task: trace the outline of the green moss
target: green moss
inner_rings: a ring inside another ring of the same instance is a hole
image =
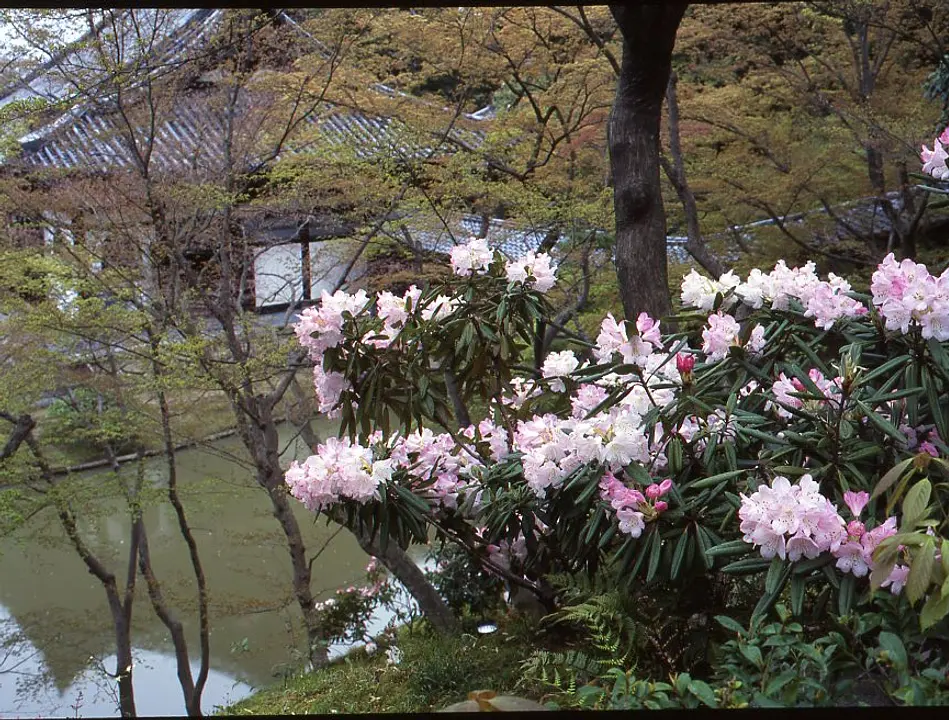
[[[237,704],[219,710],[221,714],[253,715],[260,714],[311,714],[385,712],[429,712],[466,699],[468,691],[490,689],[502,693],[512,693],[520,676],[520,666],[533,649],[517,629],[502,627],[501,631],[487,636],[465,634],[446,638],[427,630],[403,628],[399,633],[397,644],[403,655],[399,665],[389,665],[384,649],[371,656],[359,649],[321,670],[288,678],[278,685],[264,689]]]

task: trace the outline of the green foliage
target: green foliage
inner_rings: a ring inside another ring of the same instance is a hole
[[[473,561],[469,553],[452,544],[443,543],[432,549],[429,556],[436,564],[435,570],[427,571],[426,575],[440,595],[458,615],[467,614],[480,615],[499,610],[503,605],[502,595],[504,588],[502,581],[494,575],[485,572],[482,567]]]
[[[67,397],[55,400],[47,409],[44,433],[47,440],[55,438],[55,442],[80,447],[90,446],[100,450],[108,446],[117,454],[132,449],[137,437],[136,418],[129,410],[118,405],[115,399],[87,387],[81,387],[70,391]]]

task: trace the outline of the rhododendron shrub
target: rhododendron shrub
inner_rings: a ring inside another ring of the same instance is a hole
[[[761,575],[760,614],[788,592],[795,613],[804,609],[808,585],[835,594],[840,613],[877,592],[903,595],[922,608],[923,625],[931,625],[949,611],[949,564],[943,515],[929,520],[929,506],[945,507],[945,484],[927,479],[946,470],[949,304],[949,270],[935,277],[922,265],[888,256],[874,274],[870,295],[857,294],[843,277],[820,277],[813,263],[711,279],[692,272],[683,280],[677,332],[663,334],[664,323],[643,314],[630,323],[606,316],[593,343],[567,333],[555,351],[536,357],[537,339],[551,315],[547,296],[556,283],[551,259],[537,254],[509,260],[476,239],[451,252],[452,276],[424,291],[411,287],[403,296],[336,293],[305,312],[295,330],[316,364],[315,381],[321,409],[342,416],[342,439],[328,441],[286,473],[291,492],[315,511],[337,504],[346,507],[351,522],[399,542],[424,541],[430,529],[479,558],[486,569],[553,602],[544,578],[551,573],[593,572],[605,566],[637,593],[660,582],[678,584],[715,573]]]

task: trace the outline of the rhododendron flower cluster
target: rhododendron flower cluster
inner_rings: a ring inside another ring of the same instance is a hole
[[[352,442],[347,438],[331,438],[318,446],[316,453],[301,463],[293,461],[286,473],[286,481],[292,495],[302,502],[309,510],[316,512],[345,498],[364,503],[377,496],[377,486],[390,478],[393,470],[393,463],[391,459],[373,460],[373,449]]]
[[[554,286],[556,279],[550,256],[546,253],[537,253],[529,250],[526,254],[505,264],[505,273],[508,281],[525,285],[531,284],[536,291],[545,293]],[[464,277],[486,273],[495,259],[496,253],[488,244],[485,239],[472,238],[466,243],[457,245],[450,251],[450,263],[454,274]]]
[[[729,295],[729,291],[734,290],[740,283],[740,278],[731,271],[726,272],[717,281],[700,274],[693,269],[683,280],[681,286],[681,298],[684,305],[698,308],[709,312],[714,309],[716,299],[720,294],[723,298],[722,307],[726,309],[735,303],[735,297]]]
[[[533,288],[539,292],[545,293],[553,287],[556,280],[554,270],[551,265],[551,257],[546,253],[536,254],[532,250],[523,256],[506,264],[506,277],[511,282],[518,282],[526,285],[531,279],[533,283]]]
[[[608,471],[602,478],[599,484],[601,498],[610,504],[618,519],[618,528],[620,532],[635,538],[640,537],[645,527],[647,519],[654,519],[668,508],[668,504],[659,498],[665,496],[671,489],[673,480],[669,479],[647,486],[644,492],[627,486],[612,473]]]
[[[813,368],[808,371],[808,377],[827,400],[805,400],[800,397],[796,397],[791,393],[804,394],[812,394],[799,378],[789,378],[782,372],[772,386],[772,392],[777,402],[773,403],[769,401],[767,405],[768,409],[774,408],[778,416],[784,418],[789,418],[793,415],[785,408],[802,409],[806,403],[815,403],[819,406],[824,403],[829,403],[838,399],[841,392],[842,378],[838,376],[832,380],[825,378],[819,370]]]
[[[750,497],[742,494],[739,515],[744,541],[760,548],[762,557],[788,559],[792,561],[815,558],[823,552],[830,552],[836,560],[837,569],[861,578],[873,571],[873,553],[882,540],[896,533],[896,517],[891,517],[871,531],[858,519],[869,500],[869,493],[848,491],[844,495],[844,500],[853,518],[848,524],[830,501],[820,493],[819,486],[807,473],[794,486],[784,477],[776,476],[771,486],[762,485]],[[902,566],[896,566],[885,584],[896,595],[905,583],[905,572]]]
[[[524,478],[530,488],[541,498],[545,497],[548,487],[558,487],[571,472],[588,463],[599,463],[617,471],[632,462],[648,463],[651,457],[649,441],[641,426],[641,416],[627,407],[617,406],[583,421],[573,418],[562,419],[552,413],[519,422],[515,435],[515,447],[524,454],[522,459]]]
[[[920,159],[923,164],[922,171],[940,180],[945,180],[949,179],[949,166],[947,166],[947,160],[949,156],[945,146],[949,145],[949,126],[934,141],[933,149],[931,150],[923,144]]]
[[[434,434],[428,427],[414,432],[403,438],[397,438],[393,441],[389,456],[394,465],[405,469],[410,483],[418,485],[418,493],[428,496],[436,503],[448,508],[456,508],[459,495],[477,485],[476,474],[483,465],[474,443],[481,441],[487,442],[495,460],[508,455],[506,435],[489,421],[483,421],[478,428],[469,427],[461,435],[472,440],[471,444],[460,445],[449,433]]]
[[[859,518],[869,499],[869,494],[865,492],[855,492],[849,491],[844,493],[844,500],[853,518],[847,525],[847,539],[834,554],[837,559],[836,567],[844,573],[851,573],[858,577],[865,577],[873,568],[872,554],[882,540],[896,533],[896,517],[891,517],[869,532]]]
[[[861,302],[849,296],[852,287],[846,280],[830,273],[827,281],[819,280],[814,262],[809,262],[802,268],[788,268],[783,260],[777,263],[772,271],[766,274],[757,269],[752,270],[744,283],[730,271],[717,281],[706,278],[693,269],[683,280],[681,288],[681,299],[684,305],[711,311],[719,293],[723,297],[722,308],[726,309],[738,301],[754,309],[761,309],[767,302],[772,310],[788,310],[792,299],[797,300],[803,308],[805,317],[813,318],[818,327],[829,330],[838,319],[858,317],[869,311]]]
[[[593,353],[598,363],[610,362],[616,353],[622,357],[624,363],[644,366],[648,358],[654,351],[663,349],[660,328],[660,322],[641,312],[636,321],[637,335],[629,337],[624,323],[616,321],[610,313],[601,323],[601,327]]]
[[[327,350],[340,347],[344,339],[344,327],[347,319],[374,317],[382,322],[381,328],[376,324],[368,324],[358,342],[380,349],[387,348],[396,340],[410,318],[430,322],[445,319],[457,311],[461,304],[460,298],[443,295],[421,302],[422,291],[413,284],[401,297],[387,291],[379,292],[373,301],[363,289],[351,294],[341,290],[331,294],[323,290],[319,305],[304,309],[293,327],[300,344],[307,349],[315,365],[314,382],[320,412],[336,418],[342,413],[339,407],[341,394],[353,387],[340,373],[323,370],[323,356]],[[546,292],[555,284],[555,277],[549,254],[529,252],[524,257],[507,263],[507,277],[512,282],[531,283],[535,291]],[[474,238],[465,244],[456,246],[451,250],[451,265],[455,275],[468,276],[487,272],[495,258],[495,251],[489,247],[486,240]]]
[[[455,274],[463,276],[486,272],[494,259],[494,251],[488,245],[486,239],[472,238],[465,244],[457,245],[453,247],[450,253],[450,264]]]
[[[561,378],[568,376],[579,367],[579,361],[574,353],[568,349],[564,351],[550,353],[546,358],[542,367],[542,374],[545,379],[551,379],[550,386],[554,392],[564,392],[565,388],[564,382]]]
[[[703,343],[702,350],[708,357],[709,362],[723,359],[728,353],[729,348],[733,346],[741,346],[739,335],[741,331],[740,325],[734,317],[728,314],[720,312],[708,316],[708,325],[702,332]],[[754,327],[745,346],[750,353],[759,353],[765,346],[765,328],[759,324]]]
[[[829,500],[820,493],[819,485],[806,473],[792,486],[786,477],[776,476],[770,487],[762,484],[751,496],[741,495],[741,506],[738,514],[741,521],[740,529],[745,541],[761,548],[761,555],[766,558],[778,557],[795,561],[802,557],[813,558],[824,552],[837,550],[846,539],[845,523]]]
[[[911,325],[920,326],[922,338],[934,338],[941,342],[949,340],[949,268],[936,278],[929,273],[925,265],[906,259],[898,263],[891,252],[873,273],[871,287],[873,302],[885,320],[885,328],[907,334]]]

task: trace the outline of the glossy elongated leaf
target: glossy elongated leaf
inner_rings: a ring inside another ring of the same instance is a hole
[[[910,602],[914,604],[920,600],[928,588],[932,574],[935,550],[934,542],[928,537],[927,540],[913,556],[910,566],[910,571],[906,583],[906,594]]]
[[[780,558],[776,557],[772,559],[765,581],[765,589],[766,593],[773,593],[777,588],[785,569],[785,562]]]
[[[674,550],[670,570],[670,578],[675,581],[678,577],[684,560],[686,547],[689,542],[689,532],[687,528],[681,534]]]
[[[890,660],[898,670],[903,670],[907,668],[908,662],[906,649],[901,639],[896,634],[886,631],[882,631],[879,635],[878,641],[881,649],[887,652]]]
[[[844,616],[849,614],[852,608],[855,594],[856,579],[853,575],[848,573],[839,580],[838,595],[838,611],[840,615]]]
[[[920,612],[920,625],[923,630],[927,630],[938,622],[949,613],[949,594],[932,593]]]
[[[914,458],[908,458],[893,467],[882,476],[874,488],[871,494],[871,499],[877,497],[891,487],[910,466]]]
[[[703,564],[707,570],[711,569],[714,561],[708,552],[712,547],[714,542],[707,529],[697,523],[696,528],[696,537],[699,548],[699,556]]]
[[[912,357],[908,355],[904,355],[890,360],[877,367],[863,375],[860,379],[860,384],[863,385],[877,378],[892,372],[898,376],[900,372],[906,364],[912,361]]]
[[[919,521],[923,520],[929,503],[932,487],[930,481],[924,478],[915,484],[907,493],[902,506],[902,520],[900,529],[905,531],[913,529]]]
[[[700,680],[692,680],[688,686],[688,691],[708,707],[712,708],[716,708],[718,704],[713,690],[708,684]]]
[[[752,551],[753,547],[742,540],[734,540],[709,548],[705,553],[710,557],[729,556],[733,555],[746,554]]]
[[[793,615],[799,616],[803,614],[803,606],[806,588],[807,578],[802,575],[795,575],[791,577],[790,586],[791,608]]]
[[[714,618],[717,622],[725,628],[740,635],[744,635],[746,633],[746,629],[739,623],[730,617],[719,615]]]
[[[646,582],[649,583],[654,577],[658,569],[660,560],[662,547],[660,534],[657,527],[653,532],[652,542],[650,551],[649,562],[647,567]]]
[[[752,618],[763,616],[774,606],[785,587],[791,574],[792,566],[789,564],[778,576],[777,582],[772,584],[774,585],[772,592],[766,591],[757,604],[752,613]]]
[[[746,475],[748,471],[743,469],[738,470],[733,470],[710,476],[689,484],[688,487],[691,489],[701,489],[713,487],[723,480],[735,478],[742,475]]]
[[[905,436],[891,423],[882,417],[863,402],[855,399],[855,405],[867,416],[868,420],[882,432],[900,444],[905,440]]]
[[[722,568],[722,572],[729,574],[741,575],[745,574],[760,573],[768,570],[771,564],[771,560],[759,557],[748,558],[731,563]]]

